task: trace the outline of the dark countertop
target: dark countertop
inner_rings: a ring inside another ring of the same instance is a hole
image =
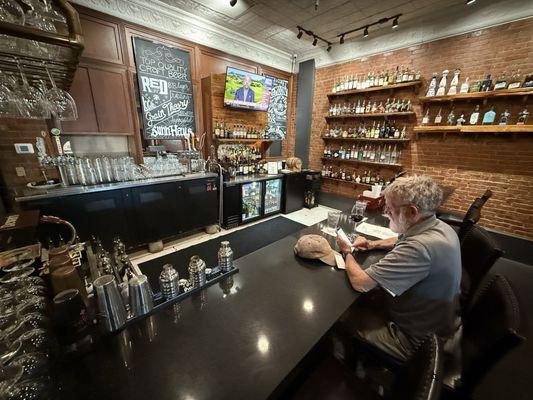
[[[257,181],[270,180],[268,179],[282,178],[285,174],[256,174],[252,175],[238,176],[227,181],[224,181],[224,187],[232,186],[244,183],[248,183]]]
[[[236,260],[239,272],[223,281],[129,326],[118,334],[102,338],[92,351],[58,365],[56,386],[60,392],[58,399],[111,399],[115,400],[226,399],[266,399],[359,295],[350,286],[344,271],[335,269],[319,262],[300,259],[293,254],[293,246],[302,234],[320,232],[321,224],[316,224]],[[358,261],[365,267],[382,257],[385,251],[358,254]],[[342,224],[348,234],[355,226],[343,215]]]
[[[75,185],[67,187],[60,187],[48,190],[31,189],[26,187],[17,190],[17,197],[14,198],[18,202],[23,202],[43,199],[48,198],[52,198],[96,192],[119,189],[170,182],[200,179],[212,177],[217,177],[218,175],[214,173],[195,173],[191,174],[170,176],[166,177],[145,179],[132,181],[111,183],[94,185],[87,186]]]

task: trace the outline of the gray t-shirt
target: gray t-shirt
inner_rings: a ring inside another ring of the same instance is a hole
[[[382,259],[364,271],[389,293],[387,297],[389,317],[415,344],[428,333],[435,333],[444,338],[450,336],[454,331],[458,323],[461,274],[461,264],[460,245],[456,232],[448,225],[433,216],[416,224],[400,235],[394,248]]]

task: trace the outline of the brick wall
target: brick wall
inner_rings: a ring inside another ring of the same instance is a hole
[[[455,187],[455,191],[445,204],[447,208],[464,211],[474,198],[482,194],[489,187],[495,194],[485,207],[481,225],[503,232],[533,239],[533,204],[530,197],[533,192],[533,134],[527,134],[517,138],[509,135],[495,135],[491,133],[466,136],[448,134],[444,140],[441,136],[423,134],[409,145],[410,150],[402,153],[401,161],[408,172],[429,174],[443,184]],[[421,71],[424,82],[418,95],[424,96],[427,90],[427,82],[433,72],[441,72],[445,69],[461,69],[461,83],[467,75],[471,81],[489,72],[495,77],[503,71],[511,72],[519,68],[522,74],[533,71],[533,19],[529,19],[383,54],[364,59],[322,68],[316,71],[310,154],[310,168],[321,169],[324,143],[321,137],[326,127],[325,116],[330,108],[326,94],[330,92],[336,78],[343,75],[391,69],[400,64]],[[486,106],[481,103],[482,113],[493,103],[498,115],[508,106],[512,116],[510,123],[515,123],[517,112],[527,104],[532,112],[533,95],[526,100],[519,98],[490,101]],[[324,182],[324,190],[354,197],[363,190],[346,183]],[[455,116],[465,113],[467,118],[477,102],[468,103],[455,104]],[[411,126],[420,124],[422,108],[415,100],[416,119],[406,123]],[[417,95],[412,89],[402,91],[398,96],[416,99]],[[440,105],[431,105],[430,116],[434,117]],[[443,104],[443,114],[448,115],[449,104]],[[381,171],[386,175],[393,171]],[[528,124],[533,124],[531,117]],[[372,99],[380,97],[372,95]]]

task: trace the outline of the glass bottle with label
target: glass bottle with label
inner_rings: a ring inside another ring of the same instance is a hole
[[[500,126],[504,126],[507,125],[510,115],[508,109],[504,109],[506,110],[501,114],[500,118],[499,123]]]
[[[427,94],[426,92],[426,97],[432,97],[436,95],[437,77],[437,73],[433,73],[428,89]]]
[[[478,123],[480,112],[480,106],[478,105],[476,105],[475,109],[472,113],[469,119],[470,126],[471,125],[475,125]]]
[[[488,74],[486,78],[482,81],[480,89],[481,92],[486,92],[491,90],[492,88],[492,81],[491,74]]]
[[[516,70],[512,75],[509,81],[508,89],[516,89],[521,87],[522,83],[520,72],[520,70]]]
[[[483,117],[482,124],[484,125],[488,125],[493,124],[495,119],[496,113],[494,110],[494,106],[491,106],[490,110],[485,113]]]
[[[457,119],[456,124],[458,126],[462,126],[466,121],[464,117],[464,114],[460,114],[462,115]]]
[[[462,84],[460,88],[460,94],[468,93],[469,89],[469,77],[466,77],[464,82]]]
[[[425,114],[422,119],[422,125],[427,125],[429,122],[429,109],[427,109]]]
[[[440,125],[442,121],[442,116],[441,111],[442,113],[442,108],[440,108],[438,113],[435,117],[434,124],[436,125]]]
[[[476,93],[480,91],[481,85],[481,80],[479,79],[480,80],[475,80],[470,87],[469,92],[472,93]]]
[[[455,125],[455,119],[454,110],[453,107],[448,115],[447,120],[447,125],[451,126],[454,125]]]
[[[507,85],[507,81],[506,74],[504,71],[498,78],[495,83],[494,86],[494,90],[501,90],[506,89]]]
[[[529,114],[527,107],[525,109],[519,113],[518,118],[517,125],[525,125],[527,121]]]

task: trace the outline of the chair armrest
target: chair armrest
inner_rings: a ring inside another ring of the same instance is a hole
[[[443,209],[438,209],[436,213],[437,218],[453,226],[458,226],[462,225],[465,215],[462,213],[454,211]]]

